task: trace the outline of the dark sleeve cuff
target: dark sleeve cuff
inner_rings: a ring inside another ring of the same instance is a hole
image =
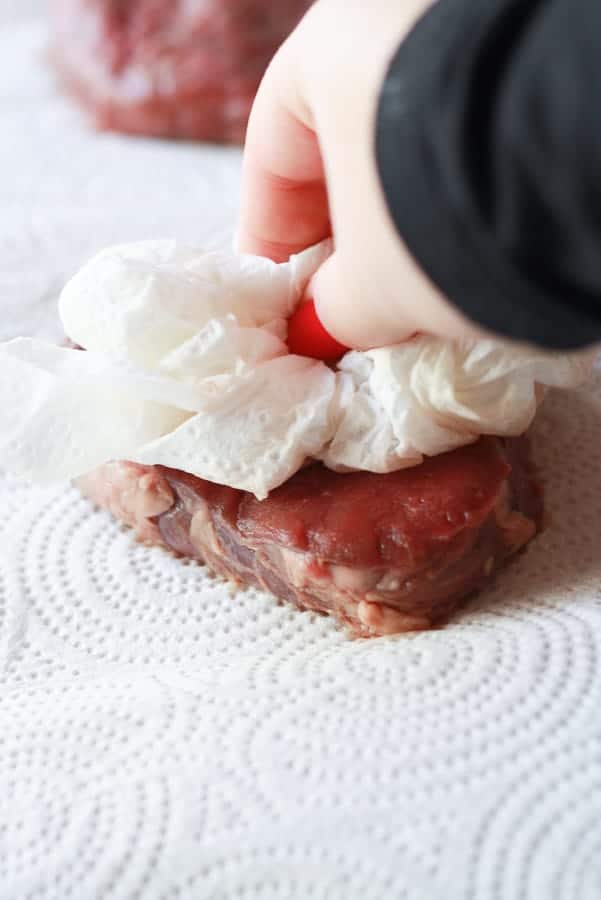
[[[377,165],[388,208],[401,237],[424,272],[447,299],[473,321],[501,335],[561,350],[585,346],[601,338],[601,299],[575,285],[557,284],[545,270],[543,237],[537,242],[540,264],[521,266],[520,245],[524,223],[516,216],[511,235],[501,235],[490,213],[491,192],[498,187],[492,181],[498,161],[484,159],[504,151],[492,126],[500,103],[505,103],[508,88],[498,73],[511,69],[516,51],[515,35],[525,31],[541,4],[524,1],[476,3],[472,0],[440,0],[421,19],[394,56],[381,92],[377,116],[376,147]],[[511,188],[521,190],[517,181]]]

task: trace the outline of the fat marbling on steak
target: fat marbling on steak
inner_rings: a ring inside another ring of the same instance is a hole
[[[534,536],[542,522],[542,498],[531,471],[526,438],[499,439],[484,437],[473,444],[424,461],[421,465],[387,474],[360,472],[338,474],[316,463],[300,471],[261,502],[246,492],[218,485],[170,468],[122,462],[108,463],[78,482],[84,493],[135,529],[140,539],[205,563],[211,570],[241,585],[257,585],[295,606],[333,615],[356,635],[365,637],[425,629],[444,623],[470,593],[484,584],[499,566]]]

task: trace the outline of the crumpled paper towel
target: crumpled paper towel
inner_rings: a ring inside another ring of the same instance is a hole
[[[591,354],[565,355],[543,353],[490,340],[458,343],[422,336],[397,346],[346,354],[336,372],[320,362],[288,354],[285,343],[287,319],[299,303],[312,275],[332,250],[327,241],[279,265],[266,259],[223,252],[204,253],[174,241],[153,241],[115,247],[98,254],[66,285],[58,305],[66,334],[89,352],[49,346],[36,340],[21,339],[0,346],[0,383],[5,400],[0,415],[0,465],[38,480],[74,478],[113,458],[173,467],[219,483],[253,492],[260,500],[313,457],[335,470],[360,469],[386,473],[475,440],[480,434],[517,435],[528,429],[546,386],[576,387],[590,374]]]
[[[41,486],[0,476],[0,900],[506,900],[598,900],[601,881],[601,379],[574,391],[550,391],[533,425],[533,452],[544,486],[551,524],[450,626],[432,633],[349,642],[331,620],[292,610],[251,589],[234,595],[203,568],[135,543],[130,534],[64,484]],[[43,27],[0,28],[0,59],[11,77],[0,82],[1,144],[0,276],[3,336],[61,334],[54,322],[56,293],[66,278],[96,248],[138,235],[149,238],[172,231],[188,242],[234,222],[238,168],[230,150],[97,137],[79,125],[76,113],[51,87],[42,61]]]

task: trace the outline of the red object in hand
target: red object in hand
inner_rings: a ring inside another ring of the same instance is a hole
[[[326,330],[317,315],[314,300],[309,300],[298,307],[288,321],[288,335],[287,344],[291,353],[329,362],[334,362],[341,358],[349,349],[334,339]]]

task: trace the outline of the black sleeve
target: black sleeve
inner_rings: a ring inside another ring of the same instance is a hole
[[[388,206],[399,233],[420,266],[446,297],[471,319],[501,334],[555,348],[575,348],[601,339],[601,0],[439,0],[417,24],[393,58],[380,96],[376,138],[377,163]]]

